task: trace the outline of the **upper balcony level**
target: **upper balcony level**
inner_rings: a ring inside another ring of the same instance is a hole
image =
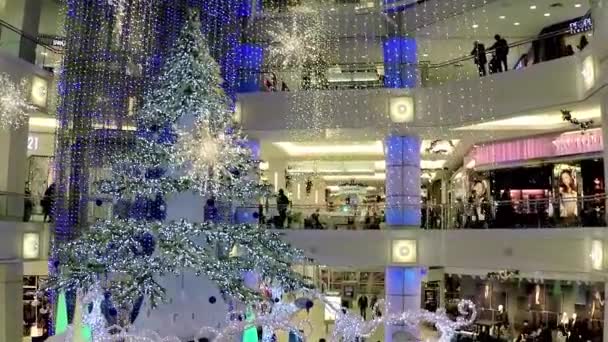
[[[366,137],[383,136],[389,131],[424,133],[425,129],[440,127],[444,130],[460,129],[473,124],[517,116],[551,113],[559,118],[559,108],[566,106],[579,110],[597,109],[597,104],[589,103],[573,108],[574,104],[589,99],[602,84],[603,66],[593,51],[593,27],[589,7],[584,4],[571,4],[553,7],[547,2],[502,4],[499,0],[465,5],[461,8],[444,8],[433,0],[398,11],[388,11],[381,9],[346,9],[338,7],[319,12],[304,6],[307,11],[289,9],[256,17],[251,20],[248,39],[242,50],[240,107],[243,126],[254,136],[267,132],[307,130],[311,124],[322,130],[360,131]],[[496,51],[490,49],[497,32],[509,42],[508,71],[480,77],[475,56],[470,54],[474,40],[486,45],[485,58],[489,65]],[[399,96],[414,102],[391,106]]]

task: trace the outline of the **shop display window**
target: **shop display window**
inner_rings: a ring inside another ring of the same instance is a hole
[[[42,341],[48,333],[51,311],[51,305],[49,300],[41,290],[43,285],[47,278],[40,276],[23,276],[23,336],[31,338],[32,341],[38,340]]]

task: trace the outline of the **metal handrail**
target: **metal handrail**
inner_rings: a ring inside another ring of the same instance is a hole
[[[44,43],[40,41],[37,37],[33,37],[30,35],[24,32],[20,29],[1,19],[0,20],[0,27],[4,27],[26,39],[36,44],[41,46],[50,51],[56,54],[63,54],[63,51],[59,50],[52,46]]]
[[[399,63],[403,66],[412,66],[420,68],[436,69],[460,63],[466,61],[474,59],[475,56],[468,54],[441,62],[435,63]],[[509,48],[512,48],[555,37],[562,35],[568,30],[566,29],[563,30],[539,35],[535,37],[523,39],[512,43],[508,44]],[[359,65],[364,66],[372,66],[376,67],[381,66],[385,66],[383,62],[356,62],[352,63],[329,63],[328,68],[339,66],[355,66]],[[281,68],[281,66],[268,64],[263,66],[263,72],[270,72],[278,70],[280,71],[297,70],[297,67],[287,67]],[[486,55],[491,55],[494,50],[486,50]],[[241,70],[248,70],[245,68],[241,68]]]

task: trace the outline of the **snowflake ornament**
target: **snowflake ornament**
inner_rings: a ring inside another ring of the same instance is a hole
[[[8,74],[4,73],[0,73],[0,88],[2,91],[0,95],[0,128],[3,129],[18,128],[27,122],[30,113],[35,110],[35,107],[28,102],[26,94],[27,82],[24,80],[19,84],[14,83]]]

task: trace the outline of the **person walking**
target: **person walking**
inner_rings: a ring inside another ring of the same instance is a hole
[[[283,189],[279,189],[279,190],[276,202],[277,202],[277,209],[279,213],[279,221],[277,224],[277,228],[283,228],[286,220],[287,218],[287,211],[289,204],[289,199],[284,193]]]
[[[498,72],[508,71],[507,57],[509,52],[509,47],[507,41],[498,34],[494,35],[495,43],[491,46],[489,50],[494,50],[498,64],[497,66]]]
[[[487,59],[485,50],[485,46],[481,43],[477,41],[474,42],[474,47],[470,54],[474,56],[474,62],[478,67],[478,71],[480,76],[486,76],[487,74],[486,66],[487,62]]]
[[[359,308],[361,317],[365,320],[366,320],[366,313],[368,306],[368,300],[367,296],[363,295],[362,294],[359,298],[357,303]]]

